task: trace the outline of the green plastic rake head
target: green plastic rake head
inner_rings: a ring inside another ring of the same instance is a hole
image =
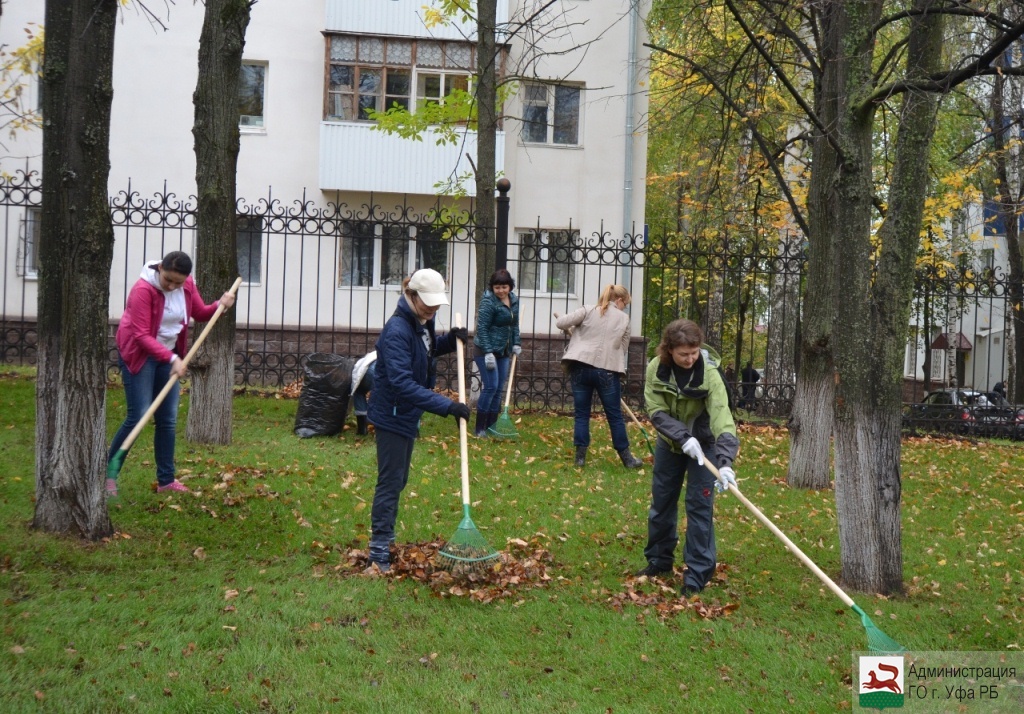
[[[850,608],[860,616],[862,625],[864,627],[867,637],[869,650],[875,652],[895,654],[907,651],[906,648],[891,638],[875,625],[865,612],[858,605],[854,604]]]
[[[473,572],[479,572],[489,569],[501,554],[491,547],[477,528],[470,517],[468,504],[465,504],[463,517],[455,532],[443,547],[437,553],[436,564],[441,568],[450,571],[454,574],[467,574]]]
[[[520,436],[508,413],[508,406],[506,406],[499,417],[493,425],[488,428],[488,434],[500,439],[515,439]]]
[[[493,425],[487,429],[489,435],[502,439],[515,439],[519,437],[518,432],[509,416],[509,410],[516,365],[517,355],[513,354],[507,383],[505,406],[500,416]]]

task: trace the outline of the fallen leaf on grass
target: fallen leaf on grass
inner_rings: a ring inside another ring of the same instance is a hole
[[[703,619],[713,619],[729,615],[740,607],[738,603],[727,603],[722,605],[705,600],[715,592],[704,591],[703,597],[684,598],[680,594],[677,585],[670,585],[661,578],[642,577],[628,577],[624,583],[624,591],[610,595],[606,600],[615,611],[621,612],[627,607],[634,606],[653,609],[659,620],[663,621],[688,610]],[[712,581],[723,585],[727,580],[728,565],[720,564]]]
[[[438,553],[446,544],[444,540],[394,545],[392,551],[391,568],[387,576],[395,580],[408,579],[426,584],[441,597],[464,597],[484,604],[513,596],[517,588],[536,588],[546,586],[551,580],[546,568],[554,559],[536,536],[528,542],[521,539],[509,540],[505,551],[499,552],[497,558],[480,567],[456,567],[451,570],[439,566]],[[344,550],[345,561],[334,569],[342,574],[349,575],[362,573],[382,577],[369,563],[367,550],[350,547]]]

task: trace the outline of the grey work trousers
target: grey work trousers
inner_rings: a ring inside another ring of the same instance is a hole
[[[649,563],[661,569],[670,570],[673,566],[675,548],[678,541],[678,507],[684,481],[686,485],[685,501],[686,529],[683,556],[687,569],[683,585],[702,590],[713,576],[716,568],[716,551],[713,521],[714,486],[715,478],[708,469],[683,453],[673,453],[664,440],[659,438],[656,446],[652,482],[652,497],[648,521],[648,542],[644,552]]]

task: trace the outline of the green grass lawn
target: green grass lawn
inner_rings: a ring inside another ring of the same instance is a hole
[[[178,469],[193,494],[154,494],[151,428],[144,432],[125,462],[120,481],[122,497],[111,512],[118,534],[107,543],[88,544],[32,532],[34,381],[22,371],[0,379],[0,591],[2,595],[1,712],[680,712],[824,712],[851,708],[851,652],[868,649],[861,621],[728,494],[717,499],[716,520],[720,575],[701,599],[731,612],[705,619],[692,607],[667,616],[657,607],[625,604],[631,573],[644,564],[650,464],[638,472],[621,468],[603,422],[595,420],[588,468],[573,468],[570,416],[518,414],[519,441],[470,440],[473,519],[492,545],[502,549],[510,537],[534,542],[552,553],[545,587],[530,583],[486,604],[436,591],[415,580],[358,576],[345,566],[350,549],[365,548],[376,471],[373,441],[353,435],[301,441],[291,434],[297,401],[249,396],[236,398],[233,446],[194,445],[183,441],[186,398],[179,421]],[[865,593],[849,593],[885,633],[913,650],[1019,650],[1022,640],[1024,449],[1008,442],[965,442],[924,439],[905,443],[903,494],[905,596],[888,599]],[[745,428],[737,470],[742,491],[827,573],[838,579],[839,557],[834,495],[786,487],[787,436],[781,429]],[[399,542],[422,542],[449,536],[460,521],[458,438],[454,420],[426,416],[399,518]],[[108,393],[109,435],[124,415],[123,392]],[[635,454],[647,455],[640,432],[631,426]]]

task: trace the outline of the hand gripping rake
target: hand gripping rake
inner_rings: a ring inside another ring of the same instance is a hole
[[[177,376],[172,375],[171,377],[133,429],[123,441],[120,447],[108,464],[106,478],[113,480],[117,479],[129,450],[143,429],[148,423],[173,387],[178,380]],[[219,304],[215,312],[182,361],[186,367],[206,338],[213,326],[225,309],[224,304]],[[241,283],[243,278],[238,277],[228,292],[234,295]]]
[[[438,552],[437,565],[456,574],[468,574],[489,569],[489,562],[498,558],[499,553],[490,547],[471,519],[470,512],[469,468],[468,451],[467,425],[465,420],[459,419],[461,478],[461,492],[463,507],[463,517],[455,532],[448,541]],[[457,339],[458,396],[461,403],[465,404],[465,378],[464,349],[462,341]],[[455,327],[461,327],[461,314],[456,313],[454,323]]]
[[[647,447],[652,457],[654,456],[654,448],[650,437],[648,433],[624,399],[621,399],[622,406],[627,413],[640,429],[645,439]]]
[[[906,648],[888,636],[874,624],[865,612],[801,550],[769,519],[740,492],[736,486],[728,485],[721,477],[716,467],[706,459],[705,464],[714,476],[725,486],[775,535],[781,540],[788,550],[795,555],[846,605],[859,615],[867,636],[869,649],[874,652],[891,653],[905,652]]]
[[[509,415],[510,402],[514,379],[516,365],[517,355],[513,354],[508,377],[508,383],[505,404],[502,412],[500,416],[493,425],[488,428],[488,432],[494,437],[506,439],[516,439],[519,435]]]

